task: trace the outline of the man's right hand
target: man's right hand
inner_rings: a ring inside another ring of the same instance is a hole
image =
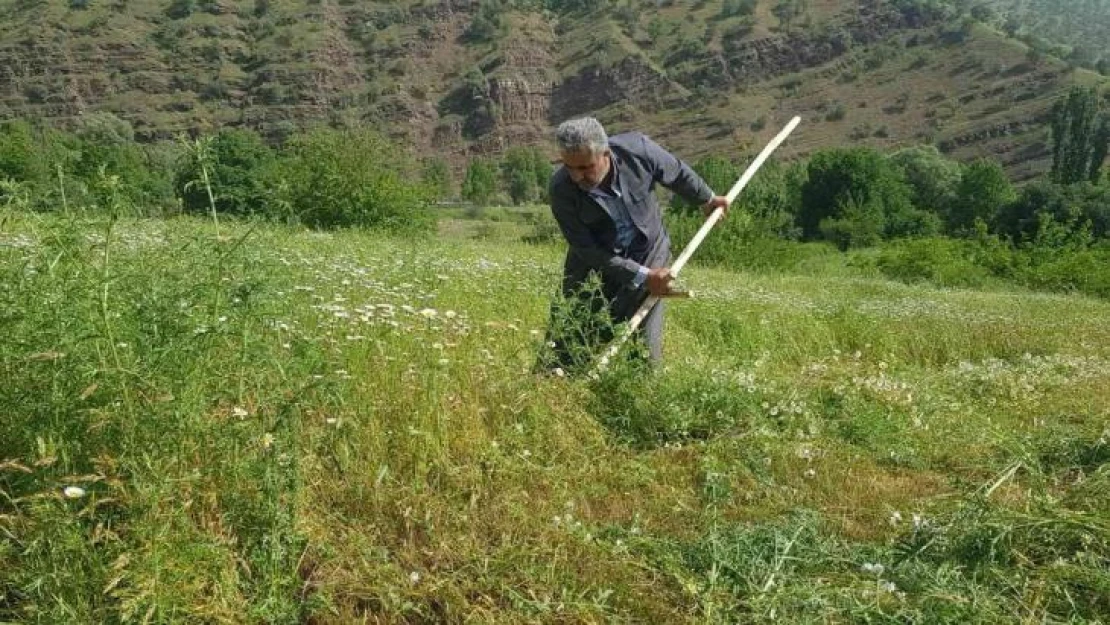
[[[673,279],[668,268],[654,268],[649,271],[646,281],[648,289],[651,295],[659,297],[665,295],[670,291],[670,285]]]

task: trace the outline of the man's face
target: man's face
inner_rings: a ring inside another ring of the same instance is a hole
[[[562,153],[562,161],[574,183],[584,190],[588,191],[597,187],[605,178],[609,171],[610,163],[610,151],[606,150],[599,154],[595,154],[588,150],[583,151]]]

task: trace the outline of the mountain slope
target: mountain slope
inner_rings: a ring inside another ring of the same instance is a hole
[[[1043,172],[1048,164],[1046,116],[1053,99],[1072,83],[1106,82],[1094,73],[1070,70],[1062,61],[1029,55],[1027,46],[936,1],[846,3],[825,0],[733,2],[615,2],[587,13],[507,9],[490,1],[442,0],[383,2],[182,0],[121,2],[3,0],[0,11],[0,118],[27,117],[66,123],[87,111],[108,110],[130,121],[140,137],[155,138],[228,124],[254,127],[276,138],[305,123],[371,122],[425,154],[435,154],[459,164],[474,153],[494,153],[516,144],[546,144],[551,125],[573,115],[595,114],[614,130],[639,127],[691,158],[708,153],[736,154],[753,148],[794,113],[807,121],[782,153],[787,157],[852,142],[887,147],[932,141],[959,158],[998,157],[1017,179]]]

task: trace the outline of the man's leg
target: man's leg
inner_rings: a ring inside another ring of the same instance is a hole
[[[662,346],[665,300],[660,299],[643,321],[640,329],[643,339],[649,350],[650,363],[656,367],[660,366],[662,361]]]

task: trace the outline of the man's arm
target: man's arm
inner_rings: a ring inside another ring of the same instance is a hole
[[[651,164],[653,168],[653,179],[685,199],[700,206],[704,206],[714,199],[715,195],[712,189],[692,168],[647,137],[643,136],[643,153]]]

